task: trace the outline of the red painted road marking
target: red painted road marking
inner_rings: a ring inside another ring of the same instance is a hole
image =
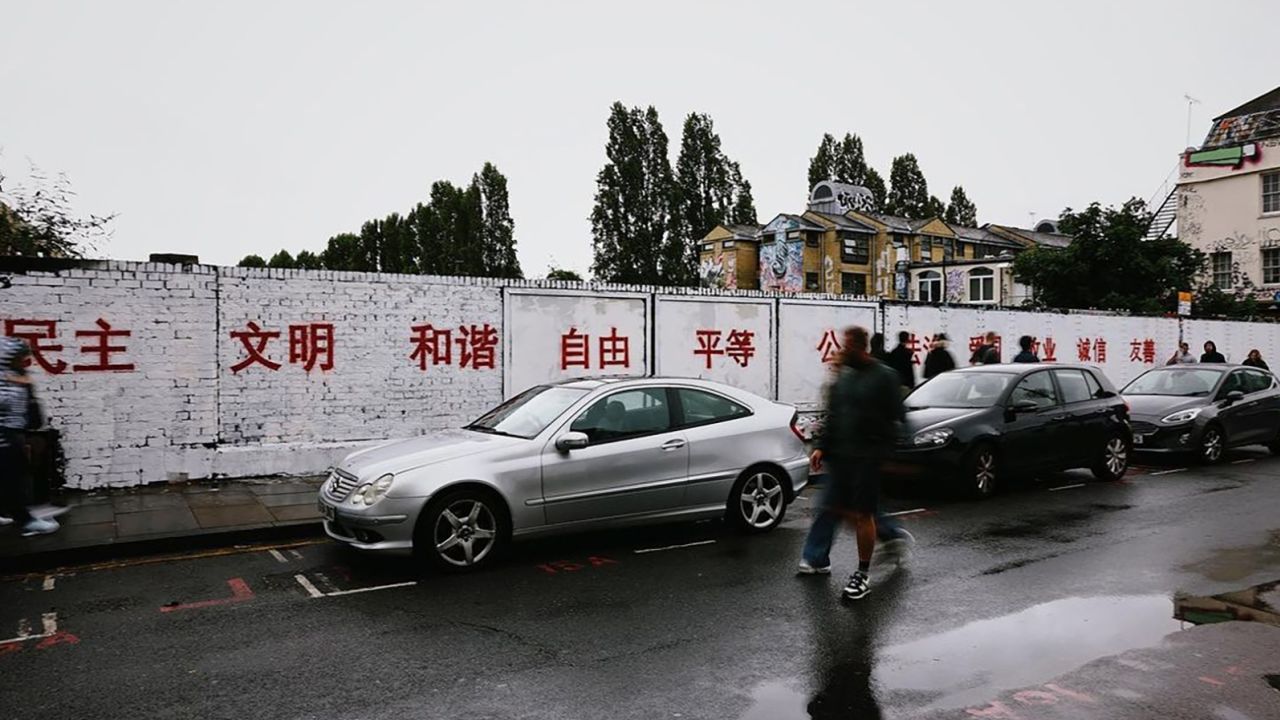
[[[1221,686],[1226,683],[1211,677],[1206,676],[1202,676],[1197,679],[1203,682],[1215,686]]]
[[[584,569],[588,566],[581,563],[563,560],[559,560],[549,563],[536,565],[535,568],[549,575],[555,575],[561,572],[576,572]],[[610,565],[616,565],[620,562],[604,556],[589,556],[585,561],[593,568],[598,568]]]
[[[180,610],[196,609],[242,602],[252,599],[255,595],[244,580],[240,578],[233,578],[226,581],[232,592],[232,597],[207,600],[184,604],[165,605],[160,608],[160,612],[170,612]]]

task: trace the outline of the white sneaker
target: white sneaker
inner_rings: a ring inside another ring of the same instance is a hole
[[[829,575],[831,571],[830,565],[819,567],[812,566],[808,561],[802,559],[799,564],[797,570],[797,574],[802,575]]]
[[[4,527],[13,523],[13,519],[5,516],[0,516],[0,527]]]
[[[51,519],[59,517],[67,512],[69,508],[66,506],[56,505],[49,503],[28,508],[28,512],[35,517],[45,519]]]
[[[23,526],[21,533],[24,537],[39,535],[50,534],[56,532],[60,527],[57,521],[49,519],[34,518]]]

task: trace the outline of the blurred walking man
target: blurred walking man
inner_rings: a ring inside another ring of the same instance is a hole
[[[828,467],[828,480],[822,494],[821,507],[806,540],[799,571],[803,574],[828,573],[830,569],[828,553],[840,518],[844,518],[855,530],[860,563],[843,590],[843,598],[854,600],[864,597],[869,593],[869,570],[877,538],[876,517],[878,510],[882,465],[892,450],[903,414],[899,374],[869,355],[869,337],[866,329],[855,327],[845,331],[841,369],[826,398],[826,423],[810,460],[814,469]]]

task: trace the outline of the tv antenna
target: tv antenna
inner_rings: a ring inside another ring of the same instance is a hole
[[[1201,103],[1201,101],[1189,95],[1184,93],[1184,98],[1187,102],[1188,109],[1187,114],[1186,147],[1191,147],[1191,134],[1192,114],[1193,106]]]

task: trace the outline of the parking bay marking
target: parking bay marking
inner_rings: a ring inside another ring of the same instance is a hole
[[[1177,469],[1172,469],[1154,472],[1150,473],[1151,476],[1159,476],[1172,474],[1184,472],[1188,469],[1185,468],[1175,468]]]
[[[405,587],[415,586],[419,583],[415,581],[398,582],[386,585],[359,588],[344,590],[332,590],[328,592],[322,591],[303,574],[299,573],[293,577],[303,588],[311,598],[333,597]]]
[[[632,552],[635,554],[643,554],[699,546],[707,545],[716,543],[715,539],[660,547],[653,548],[637,549]]]
[[[1076,483],[1078,484],[1073,484],[1050,488],[1047,490],[1051,491],[1057,491],[1078,488],[1083,487],[1087,484],[1083,483]]]
[[[18,621],[18,633],[16,637],[0,641],[1,646],[52,637],[58,633],[56,612],[42,613],[42,633],[33,635],[31,631],[31,626],[27,617]]]
[[[928,508],[918,508],[907,510],[884,514],[887,517],[899,517],[924,513],[928,512]]]

